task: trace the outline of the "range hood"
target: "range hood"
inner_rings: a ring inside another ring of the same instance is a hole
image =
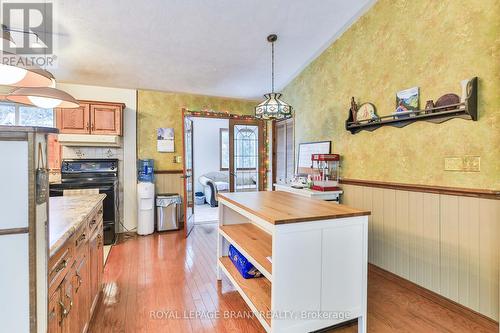
[[[100,147],[121,147],[121,137],[116,135],[99,135],[77,134],[58,134],[58,140],[61,145],[70,146],[82,146],[93,147],[91,146]]]

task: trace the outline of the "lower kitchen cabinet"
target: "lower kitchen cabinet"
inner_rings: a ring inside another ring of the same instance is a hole
[[[74,300],[73,298],[74,294],[74,290],[73,286],[71,272],[62,282],[62,291],[60,303],[61,307],[62,323],[62,332],[67,333],[73,333],[73,322],[78,315],[77,313],[73,311]]]
[[[55,333],[62,333],[62,316],[61,295],[61,287],[58,287],[53,293],[49,300],[48,313],[48,332]]]
[[[103,270],[103,239],[102,202],[78,230],[49,260],[49,267],[54,268],[49,273],[49,278],[51,282],[49,299],[48,328],[49,333],[86,333],[101,291]],[[57,278],[57,274],[65,274],[64,278]]]
[[[90,318],[90,308],[89,303],[90,293],[90,286],[89,253],[88,248],[84,248],[80,257],[75,263],[74,275],[72,276],[73,282],[73,304],[75,316],[71,318],[72,328],[73,326],[72,332],[78,333],[82,332],[86,332]]]
[[[90,311],[93,312],[98,300],[100,289],[102,284],[103,266],[103,243],[102,224],[96,228],[97,230],[89,241],[90,263]]]

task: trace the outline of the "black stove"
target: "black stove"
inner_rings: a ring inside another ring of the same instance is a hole
[[[73,189],[98,189],[100,193],[107,194],[103,202],[103,217],[104,239],[104,244],[108,245],[114,243],[115,239],[115,227],[119,220],[119,201],[118,178],[118,159],[66,159],[62,161],[61,176],[61,183],[55,184],[50,184],[50,196],[63,196],[64,190]]]

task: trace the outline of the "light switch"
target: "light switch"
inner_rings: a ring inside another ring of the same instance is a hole
[[[444,170],[447,171],[475,172],[480,172],[480,156],[472,156],[466,155],[468,156],[445,157],[444,162]]]

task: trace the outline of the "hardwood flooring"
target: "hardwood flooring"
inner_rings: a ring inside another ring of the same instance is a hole
[[[89,328],[89,332],[97,333],[106,332],[170,332],[174,333],[225,332],[259,333],[264,331],[243,300],[226,278],[221,283],[216,281],[216,239],[217,225],[196,225],[188,240],[183,238],[183,232],[170,232],[126,239],[112,248],[105,267],[104,280],[105,286]],[[445,332],[471,332],[498,333],[498,325],[491,322],[478,320],[449,309],[397,283],[370,268],[368,291],[368,333],[410,332],[414,333]],[[334,333],[358,332],[356,323],[327,331]],[[230,315],[231,319],[223,318]]]

